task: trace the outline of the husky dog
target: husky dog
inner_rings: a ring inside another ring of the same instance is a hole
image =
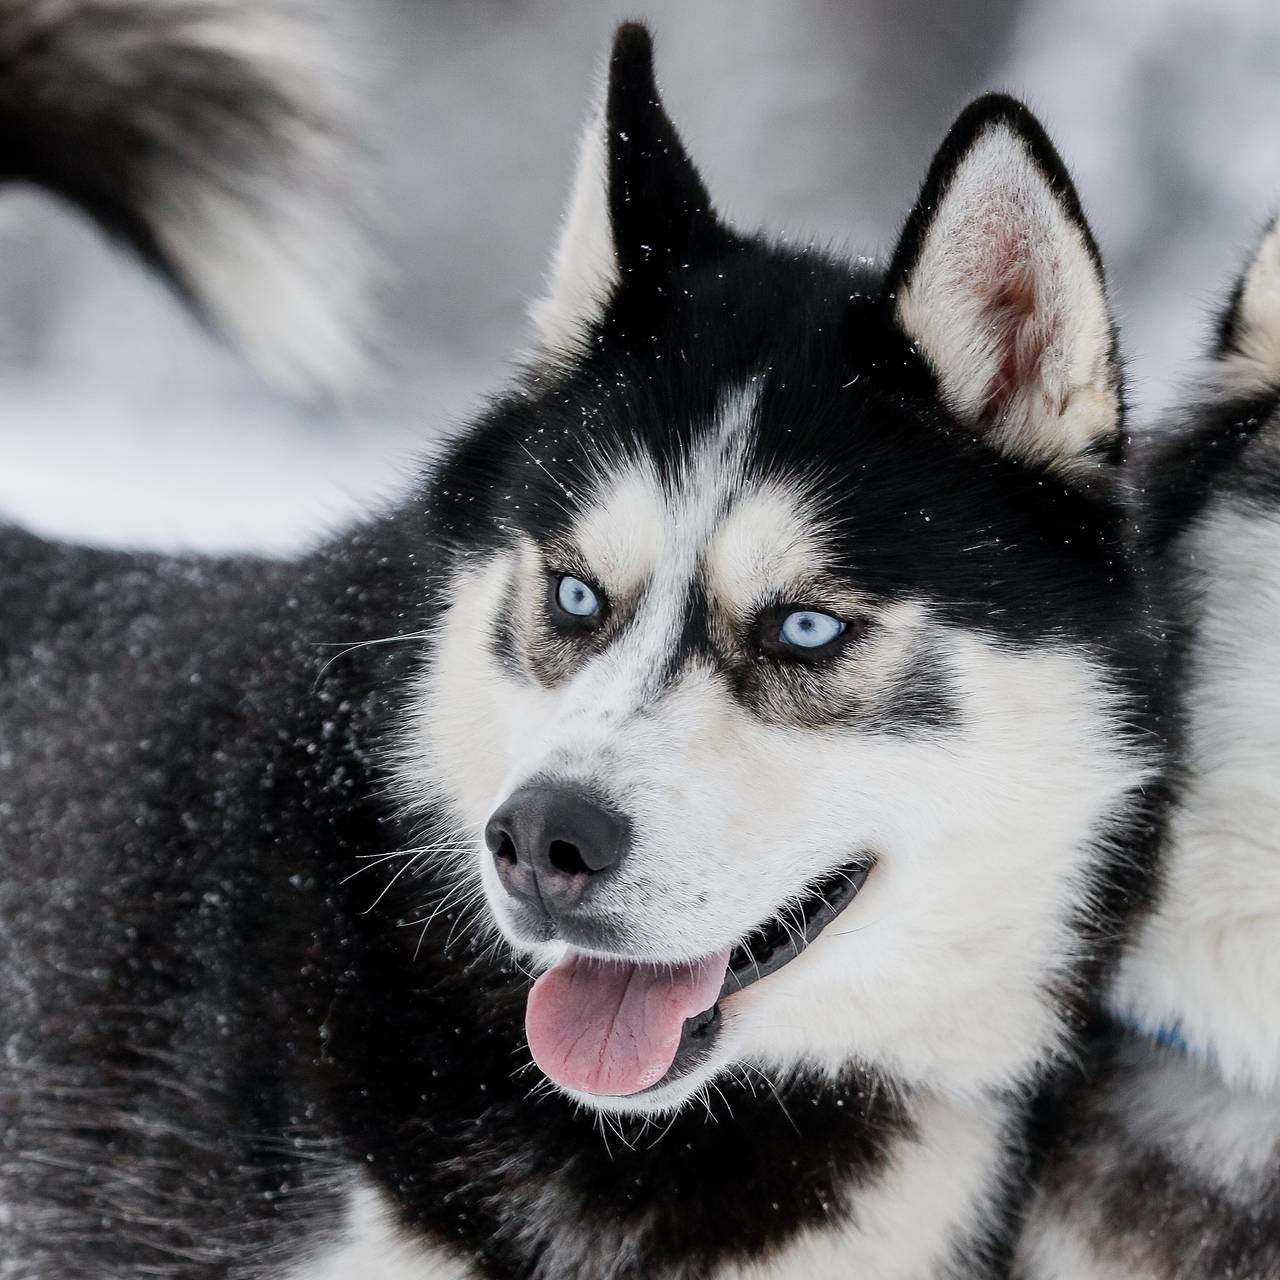
[[[1167,882],[1159,904],[1127,947],[1111,1000],[1126,1034],[1114,1038],[1091,1082],[1070,1101],[1068,1149],[1054,1162],[1025,1245],[1027,1275],[1044,1280],[1267,1280],[1280,1274],[1280,782],[1280,243],[1280,226],[1273,223],[1243,274],[1220,321],[1214,352],[1176,431],[1163,434],[1138,464],[1149,496],[1152,561],[1167,577],[1176,608],[1184,705],[1185,769],[1170,819]]]
[[[1148,899],[1160,827],[1162,634],[1128,530],[1121,381],[1099,257],[1062,162],[1026,108],[1002,96],[976,101],[950,131],[887,268],[733,231],[718,216],[656,92],[648,32],[631,24],[618,32],[603,96],[590,121],[528,368],[400,507],[291,564],[99,553],[7,531],[0,538],[0,835],[4,981],[0,1259],[21,1277],[404,1277],[934,1280],[1007,1275],[1029,1158],[1030,1095],[1069,1055],[1122,935]]]

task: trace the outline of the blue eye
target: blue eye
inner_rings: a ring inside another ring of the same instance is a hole
[[[565,575],[559,578],[556,590],[556,601],[561,610],[573,618],[590,619],[597,617],[601,611],[601,602],[595,591],[584,582],[570,575]]]
[[[795,648],[808,650],[817,649],[831,643],[845,631],[845,623],[836,617],[820,612],[806,610],[794,612],[786,616],[781,625],[779,635],[784,643]]]

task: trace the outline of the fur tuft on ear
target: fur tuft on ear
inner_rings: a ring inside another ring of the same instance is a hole
[[[548,272],[546,292],[531,304],[530,315],[538,348],[545,356],[570,357],[580,353],[587,334],[602,318],[619,279],[608,206],[608,165],[606,111],[606,85],[602,85],[593,111],[579,143],[576,169],[562,231]]]
[[[562,234],[553,257],[546,293],[530,309],[539,349],[547,356],[571,359],[582,352],[592,330],[602,322],[611,302],[621,289],[663,295],[674,277],[721,247],[724,235],[713,211],[709,195],[661,101],[654,74],[652,36],[642,24],[625,23],[615,34],[605,82],[580,143],[577,168]]]
[[[1227,306],[1219,321],[1216,356],[1220,363],[1220,372],[1242,392],[1251,393],[1280,385],[1280,216],[1268,226],[1247,266],[1237,282]]]
[[[961,114],[935,158],[890,265],[886,283],[898,323],[935,372],[946,404],[965,425],[1005,454],[1046,464],[1069,476],[1082,476],[1120,458],[1123,411],[1121,376],[1099,254],[1066,170],[1040,125],[1022,104],[1000,94],[976,100]]]

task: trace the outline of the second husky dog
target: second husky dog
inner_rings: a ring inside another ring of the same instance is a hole
[[[1280,1274],[1280,227],[1272,225],[1240,279],[1220,324],[1214,352],[1176,431],[1162,433],[1140,468],[1150,504],[1152,562],[1167,576],[1179,618],[1187,761],[1170,825],[1167,882],[1160,903],[1128,948],[1112,1001],[1126,1033],[1114,1037],[1090,1083],[1072,1099],[1067,1150],[1053,1165],[1026,1246],[1028,1276],[1041,1280],[1270,1280]]]
[[[400,507],[291,564],[108,554],[0,533],[0,843],[4,971],[0,1270],[50,1280],[225,1277],[922,1280],[1003,1276],[1025,1181],[1028,1095],[1065,1055],[1127,926],[1146,901],[1158,834],[1160,631],[1129,536],[1120,376],[1099,257],[1061,160],[1025,108],[1000,96],[975,102],[948,135],[885,269],[734,231],[716,213],[655,88],[648,33],[631,25],[618,33],[604,98],[590,122],[528,369]]]

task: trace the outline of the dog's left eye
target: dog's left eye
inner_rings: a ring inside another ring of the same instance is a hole
[[[819,610],[783,606],[766,612],[758,621],[757,642],[763,655],[777,660],[810,663],[825,661],[864,632],[864,625],[858,622],[849,623],[836,616]]]
[[[830,644],[845,631],[845,622],[831,615],[811,610],[794,611],[784,617],[779,628],[779,639],[783,644],[799,650],[816,650]]]

